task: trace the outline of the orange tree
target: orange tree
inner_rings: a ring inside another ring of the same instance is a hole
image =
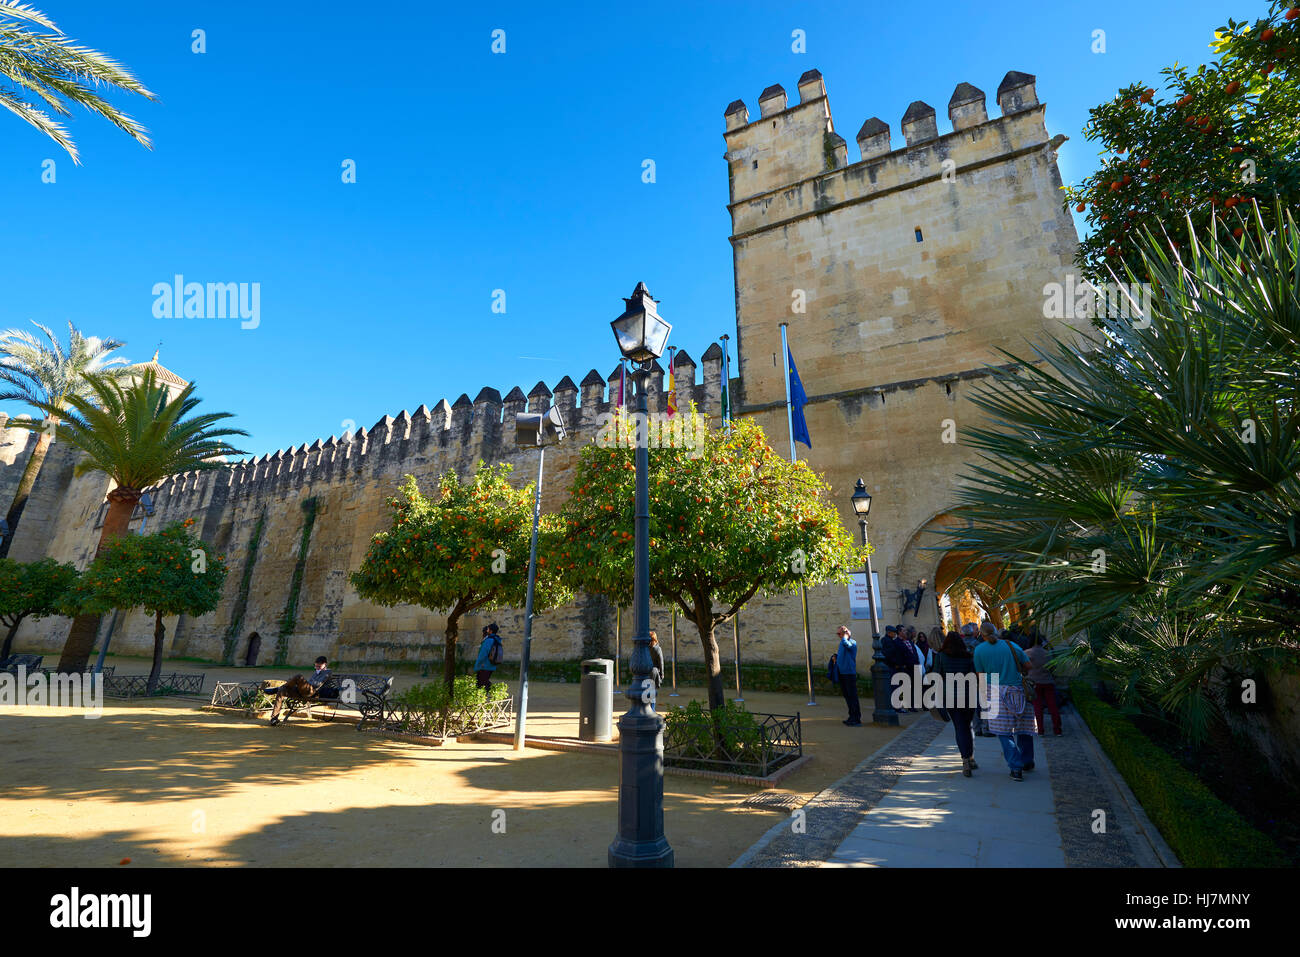
[[[60,563],[49,557],[33,563],[22,563],[6,558],[0,560],[0,622],[8,626],[8,631],[0,648],[0,661],[9,656],[14,637],[22,621],[29,616],[38,619],[46,616],[65,614],[67,594],[78,579],[79,574],[73,565]]]
[[[735,422],[732,433],[706,430],[702,418],[692,407],[683,433],[704,439],[693,448],[650,448],[649,455],[650,531],[650,591],[654,601],[677,606],[698,630],[708,671],[710,709],[724,705],[720,658],[714,631],[756,594],[772,595],[828,581],[844,582],[865,560],[827,496],[831,487],[804,462],[789,463],[770,447],[760,427],[747,421]],[[628,605],[632,600],[634,564],[634,448],[626,441],[599,441],[583,448],[569,499],[561,509],[563,541],[557,553],[565,576],[574,586]]]
[[[161,669],[164,637],[163,618],[170,615],[203,615],[216,609],[227,573],[224,557],[213,555],[209,546],[189,531],[195,520],[174,523],[153,535],[127,535],[108,540],[70,593],[70,604],[78,609],[101,615],[109,610],[143,608],[155,616],[153,661],[146,691],[151,694],[156,690]]]
[[[513,468],[508,464],[488,466],[480,462],[472,480],[463,484],[452,470],[441,477],[438,497],[429,500],[421,493],[414,477],[408,474],[397,495],[387,501],[393,513],[390,528],[374,535],[360,568],[350,577],[361,598],[382,605],[414,604],[432,610],[447,609],[444,654],[444,681],[450,689],[455,675],[455,652],[461,618],[467,613],[503,607],[522,607],[525,603],[534,498],[534,485],[515,490],[506,479]],[[545,558],[556,520],[544,515],[539,536],[538,572],[534,602],[535,610],[567,602],[572,596]]]
[[[1283,207],[1294,207],[1300,198],[1300,39],[1300,0],[1273,0],[1268,15],[1250,24],[1232,20],[1217,30],[1211,48],[1219,59],[1191,70],[1177,65],[1163,70],[1165,95],[1140,82],[1122,88],[1113,100],[1093,108],[1083,134],[1103,147],[1099,169],[1077,186],[1065,187],[1066,201],[1077,213],[1086,213],[1092,232],[1077,248],[1077,265],[1104,276],[1109,266],[1118,275],[1143,266],[1137,243],[1141,227],[1169,228],[1172,243],[1186,250],[1188,239],[1181,225],[1187,215],[1199,232],[1213,216],[1223,219],[1238,237],[1243,226],[1236,218],[1235,207],[1256,199],[1266,216],[1276,206],[1271,197],[1280,195]]]

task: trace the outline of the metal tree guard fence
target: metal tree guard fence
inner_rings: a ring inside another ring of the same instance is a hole
[[[684,710],[670,713],[664,736],[664,765],[681,768],[724,771],[731,773],[765,777],[802,756],[801,714],[786,715],[739,712],[721,709],[715,714],[705,711],[690,713]]]
[[[385,731],[437,738],[455,737],[511,725],[514,719],[514,698],[508,697],[481,705],[462,709],[449,708],[433,709],[409,706],[399,702],[385,702],[382,715],[369,730]]]
[[[160,675],[157,687],[152,696],[183,695],[197,695],[202,694],[205,677],[203,673],[195,674],[173,673]],[[118,698],[129,698],[147,695],[148,675],[103,675],[104,696]]]

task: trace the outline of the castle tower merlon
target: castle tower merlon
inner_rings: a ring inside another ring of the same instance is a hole
[[[581,396],[580,421],[583,426],[595,425],[604,405],[605,381],[597,370],[593,369],[581,380]]]
[[[662,411],[666,403],[666,394],[664,388],[665,369],[656,358],[652,363],[646,379],[647,395],[647,404],[650,411]]]
[[[426,405],[421,404],[412,415],[410,437],[413,447],[418,450],[422,450],[427,446],[433,431],[433,419],[432,414]]]
[[[1040,105],[1036,93],[1036,76],[1016,71],[1008,71],[997,89],[997,101],[1002,115],[1006,116]]]
[[[840,136],[833,132],[827,132],[825,136],[825,146],[827,165],[827,169],[839,169],[848,165],[848,150],[846,141]]]
[[[452,408],[445,398],[439,400],[431,411],[430,434],[431,441],[441,444],[444,436],[450,436],[452,417]]]
[[[957,85],[948,104],[948,114],[954,131],[958,131],[978,125],[987,121],[986,96],[984,92],[966,81]]]
[[[680,349],[675,353],[674,366],[674,384],[677,389],[688,388],[695,384],[695,372],[697,368],[697,364],[689,355],[685,349]]]
[[[617,365],[607,377],[608,389],[608,401],[602,406],[605,410],[611,412],[618,407],[620,394],[620,387],[622,380],[622,367]],[[631,407],[634,386],[629,375],[624,398],[624,405]]]
[[[752,122],[739,122],[749,116],[738,100],[727,109],[725,138],[732,201],[760,194],[809,177],[828,169],[826,134],[834,131],[821,74],[812,77],[808,71],[799,83],[803,100],[795,106],[788,106],[784,89],[778,84],[767,88],[760,98],[760,118]]]
[[[572,425],[577,422],[577,403],[579,391],[578,387],[567,374],[556,385],[553,392],[553,404],[559,408],[566,424]]]
[[[734,100],[727,108],[724,115],[724,120],[728,131],[747,125],[749,121],[748,109],[742,100]]]
[[[528,394],[529,412],[536,413],[545,413],[549,408],[551,403],[552,391],[540,380]]]
[[[759,105],[762,119],[778,113],[784,111],[787,107],[787,93],[780,84],[774,84],[764,90],[759,99]]]
[[[473,414],[473,404],[467,394],[463,393],[452,405],[451,410],[448,442],[453,443],[460,443],[468,437],[470,424]]]
[[[907,146],[912,147],[937,138],[938,134],[935,109],[928,104],[918,100],[910,104],[902,119],[902,130]]]
[[[815,99],[826,97],[826,91],[822,75],[817,69],[810,69],[800,77],[797,85],[801,104],[806,104]]]
[[[512,428],[515,419],[520,412],[527,411],[527,397],[519,387],[515,385],[506,395],[503,401],[503,421],[508,428]]]
[[[499,391],[493,388],[484,387],[475,398],[473,406],[471,441],[480,442],[494,438],[501,422],[503,404]]]
[[[866,160],[889,153],[891,149],[891,136],[889,126],[877,117],[872,117],[865,121],[857,135],[857,140],[862,160]]]
[[[701,356],[703,370],[701,390],[702,399],[698,404],[702,412],[711,413],[718,411],[721,391],[723,353],[720,345],[715,340]]]

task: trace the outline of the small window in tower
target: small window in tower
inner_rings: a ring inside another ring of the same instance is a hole
[[[922,231],[920,227],[915,227],[915,241],[919,243],[923,242],[923,236]]]
[[[758,161],[754,159],[752,166],[753,170],[758,168]]]

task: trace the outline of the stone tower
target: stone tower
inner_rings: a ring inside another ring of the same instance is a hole
[[[738,99],[724,111],[735,278],[741,413],[760,417],[774,448],[788,449],[780,325],[787,322],[790,347],[810,402],[805,412],[814,446],[798,453],[831,481],[850,527],[847,498],[860,474],[875,497],[871,527],[887,620],[897,619],[898,594],[924,578],[928,589],[917,623],[936,621],[935,582],[941,555],[924,549],[938,543],[920,531],[941,524],[956,476],[969,453],[944,438],[976,416],[962,395],[987,364],[1006,362],[999,349],[1025,355],[1028,341],[1064,331],[1043,316],[1043,286],[1065,279],[1077,242],[1073,221],[1062,205],[1055,150],[1063,138],[1050,139],[1032,75],[1009,71],[997,88],[998,117],[989,118],[981,89],[959,82],[947,105],[952,131],[940,133],[932,105],[913,101],[901,119],[901,142],[893,141],[889,124],[875,117],[865,120],[856,136],[860,159],[850,163],[850,147],[834,126],[822,75],[811,69],[798,80],[798,103],[791,105],[782,86],[770,86],[759,96],[757,118]]]

